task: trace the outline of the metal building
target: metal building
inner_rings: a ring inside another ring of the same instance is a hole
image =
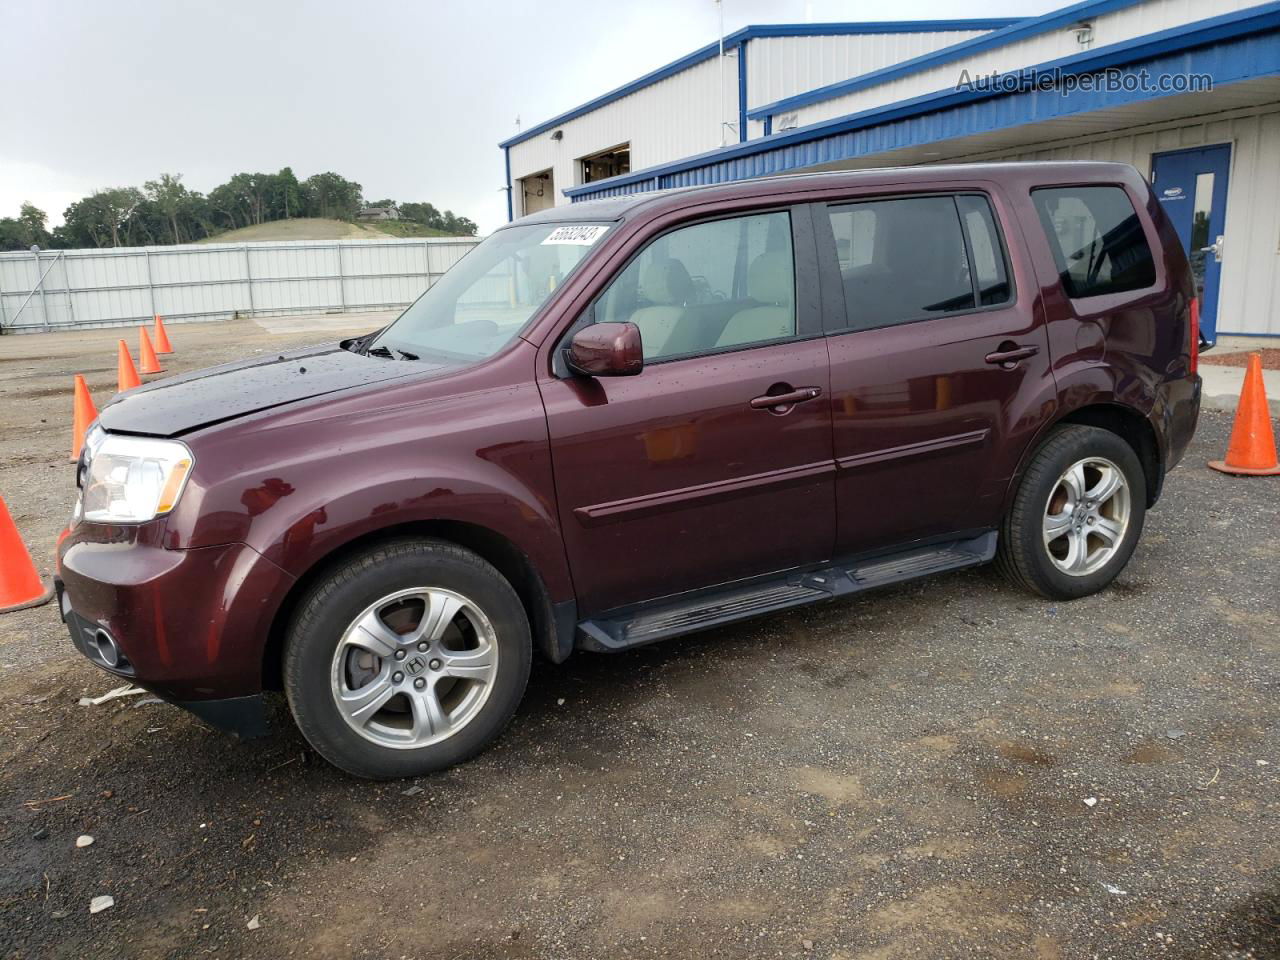
[[[1239,0],[1087,0],[1042,16],[1019,19],[751,26],[504,141],[510,218],[554,204],[788,172],[931,163],[1050,159],[1115,160],[1131,163],[1151,179],[1203,277],[1205,332],[1280,336],[1280,2],[1250,5]]]

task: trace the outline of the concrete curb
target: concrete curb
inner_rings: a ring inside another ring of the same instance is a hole
[[[1202,409],[1230,412],[1236,411],[1246,371],[1244,367],[1225,366],[1203,363],[1198,368],[1203,381],[1202,392]],[[1280,371],[1263,370],[1264,388],[1268,398],[1268,405],[1272,418],[1280,418]]]
[[[1215,395],[1202,395],[1201,409],[1206,410],[1234,413],[1239,401],[1239,394],[1217,394]],[[1268,397],[1268,405],[1272,419],[1280,419],[1280,399]]]

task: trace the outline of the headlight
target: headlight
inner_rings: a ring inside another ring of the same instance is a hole
[[[81,503],[76,511],[85,521],[103,523],[141,523],[167,513],[177,504],[193,465],[193,455],[186,445],[178,441],[115,435],[100,431],[96,437],[86,438],[85,462],[81,480]]]

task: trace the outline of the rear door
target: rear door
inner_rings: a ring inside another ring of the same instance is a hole
[[[1054,394],[1045,332],[1018,236],[999,224],[1014,224],[1002,197],[991,190],[962,193],[869,198],[820,206],[815,212],[820,249],[827,248],[824,314],[831,356],[834,447],[837,468],[837,555],[871,552],[907,542],[973,534],[996,526],[1017,455],[1052,411]]]
[[[752,213],[677,227],[647,241],[611,280],[578,323],[627,321],[638,325],[644,342],[645,366],[639,376],[588,378],[560,373],[539,380],[548,419],[559,511],[581,616],[691,590],[827,560],[833,548],[834,507],[829,370],[818,305],[813,234],[807,206]],[[786,403],[770,405],[766,397],[799,393]]]

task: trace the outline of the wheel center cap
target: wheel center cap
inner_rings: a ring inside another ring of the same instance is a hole
[[[426,661],[424,657],[416,656],[404,663],[404,668],[407,673],[412,676],[416,676],[422,673],[426,668]]]

